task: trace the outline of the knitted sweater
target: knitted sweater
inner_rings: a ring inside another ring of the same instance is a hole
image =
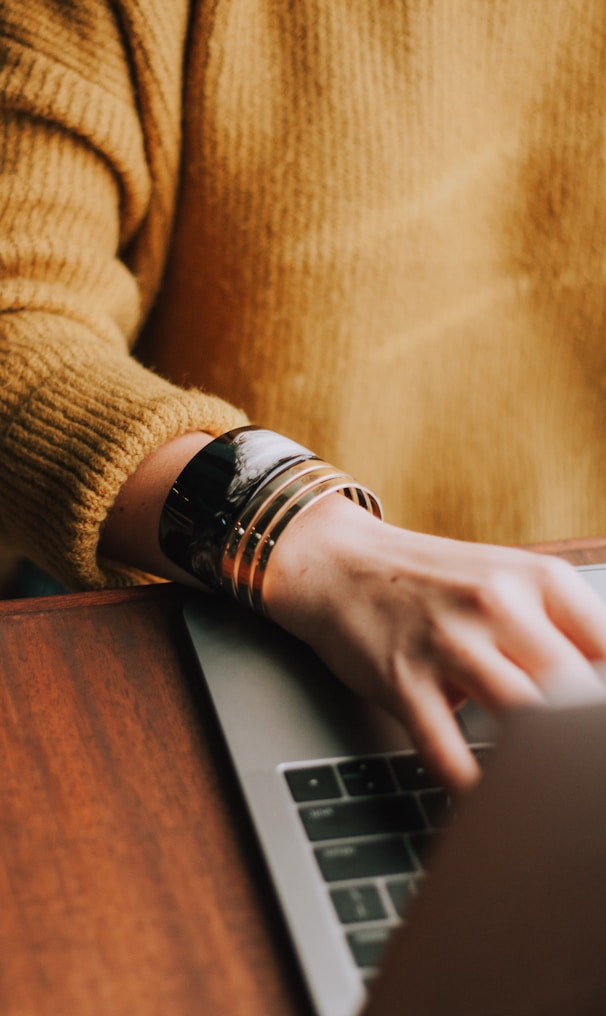
[[[455,537],[514,543],[606,532],[606,473],[600,468],[606,423],[605,298],[606,159],[604,65],[606,22],[602,0],[409,0],[301,0],[296,5],[277,0],[78,0],[3,0],[0,11],[0,377],[0,537],[75,587],[125,583],[138,576],[96,557],[100,531],[118,490],[144,456],[173,436],[197,428],[219,433],[248,417],[294,437],[376,490],[392,523]]]

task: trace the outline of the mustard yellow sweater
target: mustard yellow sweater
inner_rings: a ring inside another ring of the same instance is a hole
[[[174,435],[197,428],[219,433],[248,417],[297,438],[377,491],[389,520],[408,527],[477,540],[520,542],[606,532],[606,471],[602,469],[606,416],[606,160],[605,17],[603,0],[297,0],[139,0],[58,2],[3,0],[0,10],[0,537],[75,587],[131,582],[136,576],[96,558],[100,528],[121,484],[146,454]]]

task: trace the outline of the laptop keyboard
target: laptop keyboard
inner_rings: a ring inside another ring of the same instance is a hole
[[[284,769],[284,775],[321,875],[355,962],[365,980],[372,979],[388,941],[396,928],[405,920],[407,910],[425,873],[427,858],[436,837],[452,815],[452,803],[449,795],[425,769],[416,753],[403,753],[294,765]],[[481,765],[490,751],[489,745],[471,748]]]

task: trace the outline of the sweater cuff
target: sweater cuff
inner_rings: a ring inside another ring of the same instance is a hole
[[[205,431],[214,436],[247,422],[245,414],[222,400],[196,389],[184,391],[140,365],[135,359],[118,350],[104,348],[100,357],[99,342],[83,343],[81,331],[78,344],[69,340],[70,323],[66,321],[63,341],[50,346],[33,343],[29,325],[34,328],[36,315],[19,315],[19,337],[13,335],[10,366],[14,384],[0,390],[0,412],[12,421],[0,445],[0,466],[4,475],[0,490],[0,512],[6,528],[5,539],[71,589],[95,589],[149,582],[151,577],[97,557],[102,527],[121,487],[145,457],[171,439],[191,431]],[[11,406],[11,393],[22,392],[28,376],[35,379],[35,386],[29,385],[29,395]]]

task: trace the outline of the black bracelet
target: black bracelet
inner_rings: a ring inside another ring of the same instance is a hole
[[[188,463],[175,482],[164,505],[159,525],[159,541],[162,550],[170,560],[212,588],[222,588],[221,564],[224,548],[243,508],[255,492],[288,466],[318,458],[312,452],[291,440],[264,428],[248,426],[229,431],[209,443]]]

